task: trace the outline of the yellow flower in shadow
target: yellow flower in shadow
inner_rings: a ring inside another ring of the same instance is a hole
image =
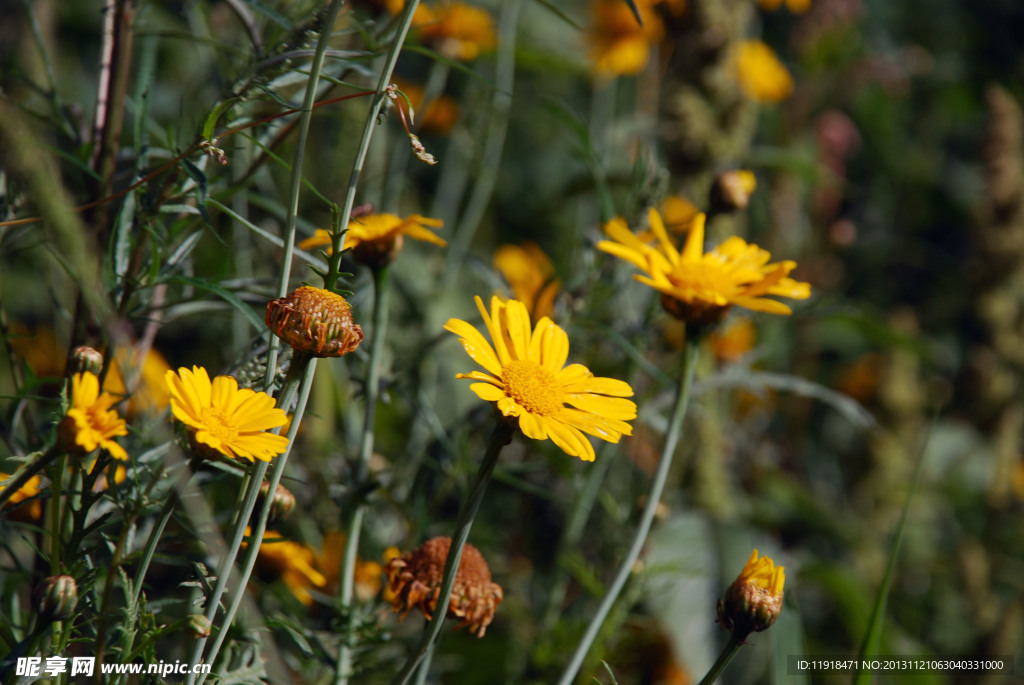
[[[104,391],[120,397],[126,396],[127,392],[122,369],[130,369],[132,374],[139,373],[138,380],[134,383],[135,389],[125,404],[125,415],[132,416],[136,413],[153,413],[162,411],[170,406],[170,394],[165,379],[166,374],[171,368],[161,354],[154,349],[150,349],[139,369],[131,354],[123,353],[116,354],[108,370],[103,387]]]
[[[314,552],[306,545],[284,539],[279,532],[267,530],[264,534],[257,556],[257,560],[261,570],[265,575],[281,580],[298,600],[308,607],[314,602],[310,589],[322,590],[327,586],[327,580],[323,574],[314,567],[315,557]],[[251,535],[251,530],[247,527],[246,536]]]
[[[107,393],[100,393],[98,377],[89,372],[81,372],[72,376],[71,406],[59,427],[60,440],[69,453],[83,456],[101,448],[117,459],[124,460],[128,458],[127,452],[112,438],[129,434],[125,422],[111,407],[118,399]]]
[[[336,593],[339,586],[341,567],[343,559],[346,539],[344,532],[330,531],[324,535],[322,552],[317,559],[317,566],[324,574],[327,588]],[[383,569],[382,565],[375,561],[365,561],[357,556],[354,572],[354,586],[357,597],[362,601],[368,601],[379,595],[383,583],[382,579]]]
[[[739,87],[749,98],[760,103],[776,103],[786,99],[793,93],[794,84],[791,75],[772,49],[763,42],[755,40],[746,40],[739,43],[735,48],[734,61],[735,73]]]
[[[811,4],[811,0],[758,0],[759,7],[768,11],[775,11],[781,8],[784,2],[791,13],[800,14],[807,12],[810,8]]]
[[[443,2],[436,5],[421,4],[417,6],[413,20],[413,26],[427,45],[431,46],[441,54],[451,59],[467,62],[475,60],[482,53],[493,49],[498,42],[493,17],[484,9],[460,2]],[[390,14],[397,15],[406,4],[401,0],[388,0],[387,7]]]
[[[710,337],[710,344],[715,355],[720,361],[732,363],[737,361],[747,354],[753,347],[756,340],[756,328],[752,320],[748,318],[739,318],[723,329],[714,333]]]
[[[648,244],[630,231],[621,219],[609,222],[604,229],[610,239],[599,242],[597,248],[628,262],[645,273],[633,277],[660,292],[664,308],[675,317],[698,326],[717,324],[733,305],[774,314],[792,314],[788,305],[766,297],[772,295],[804,300],[810,296],[810,285],[787,277],[797,264],[792,261],[769,263],[770,253],[735,236],[730,238],[710,252],[703,252],[705,215],[696,216],[681,252],[669,238],[661,218],[656,210],[651,209],[648,216],[651,229],[657,238],[657,245]]]
[[[268,461],[288,448],[288,439],[265,431],[284,425],[287,419],[285,412],[275,406],[275,400],[265,393],[246,388],[239,389],[235,379],[228,376],[218,376],[211,382],[206,369],[195,365],[192,370],[185,368],[166,372],[166,381],[170,389],[172,414],[188,428],[193,445],[204,456],[222,455],[231,458]]]
[[[641,0],[636,3],[643,19],[643,26],[639,24],[629,6],[622,0],[595,0],[591,5],[591,22],[586,34],[593,71],[598,77],[609,78],[624,75],[633,75],[642,71],[649,61],[652,45],[664,37],[663,23],[651,9],[654,3],[649,0]]]
[[[383,266],[394,260],[403,247],[405,236],[442,247],[447,245],[446,241],[437,236],[432,229],[443,227],[443,220],[430,218],[415,214],[403,218],[391,213],[382,213],[363,216],[349,222],[344,242],[345,248],[352,248],[352,255],[357,262],[373,267]],[[313,248],[327,246],[330,254],[332,244],[329,232],[323,229],[317,229],[313,236],[300,242],[298,248],[306,250]]]
[[[538,319],[550,316],[553,310],[554,300],[560,289],[560,282],[555,276],[554,267],[545,253],[535,243],[527,243],[518,246],[509,244],[500,246],[496,251],[493,260],[494,265],[508,283],[514,298],[526,304],[532,319]]]
[[[594,449],[584,433],[616,444],[622,435],[631,435],[632,429],[626,421],[636,418],[636,404],[624,398],[634,395],[632,388],[623,381],[595,376],[582,364],[566,365],[569,351],[568,338],[564,330],[544,316],[533,329],[526,306],[518,300],[503,302],[495,296],[491,301],[490,314],[479,297],[474,298],[493,343],[493,347],[475,327],[463,320],[449,319],[444,328],[458,336],[468,355],[488,372],[473,371],[457,374],[457,378],[475,380],[470,387],[482,400],[493,402],[505,417],[518,420],[518,426],[527,437],[538,440],[550,439],[569,455],[588,461],[596,459]]]
[[[26,502],[40,493],[41,479],[39,475],[35,475],[27,481],[15,492],[9,498],[2,507],[3,515],[17,521],[32,522],[40,520],[42,513],[42,502],[38,499]],[[0,483],[12,477],[10,474],[0,473]]]

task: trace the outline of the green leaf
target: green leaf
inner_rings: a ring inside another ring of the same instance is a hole
[[[582,26],[570,17],[559,7],[548,0],[535,0],[536,2],[550,11],[565,22],[579,31],[583,30]]]
[[[224,288],[217,284],[201,278],[184,276],[179,276],[172,277],[162,282],[190,285],[207,291],[216,295],[231,305],[248,319],[255,329],[261,332],[265,327],[265,321],[247,304],[235,293]]]

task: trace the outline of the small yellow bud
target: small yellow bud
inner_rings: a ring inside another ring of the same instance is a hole
[[[783,599],[784,567],[778,566],[768,557],[759,558],[756,548],[752,553],[739,576],[727,589],[724,600],[718,602],[718,613],[719,621],[724,627],[732,632],[735,639],[742,643],[751,632],[759,632],[765,630],[772,625],[781,613]]]

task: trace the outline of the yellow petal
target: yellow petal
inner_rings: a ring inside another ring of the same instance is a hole
[[[477,328],[467,322],[452,318],[445,324],[444,329],[449,331],[459,336],[461,342],[468,355],[479,365],[493,374],[500,375],[502,367],[494,350]]]

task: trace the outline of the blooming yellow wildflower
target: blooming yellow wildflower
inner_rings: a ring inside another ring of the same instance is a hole
[[[532,319],[539,319],[551,315],[555,298],[560,288],[560,282],[555,276],[554,267],[545,253],[535,243],[526,243],[520,246],[510,244],[501,246],[496,250],[493,260],[494,266],[502,275],[510,286],[514,299],[526,303]]]
[[[686,198],[678,195],[669,195],[664,198],[658,207],[666,227],[671,233],[680,234],[687,232],[693,221],[700,212],[696,205]]]
[[[345,533],[337,531],[329,531],[324,535],[323,544],[323,552],[317,556],[317,568],[322,571],[326,579],[326,586],[329,591],[336,592],[339,584],[346,539]],[[354,587],[357,597],[362,601],[367,601],[377,596],[381,592],[383,568],[381,564],[375,561],[367,561],[357,556],[354,571]]]
[[[356,350],[364,337],[361,327],[354,323],[350,306],[343,297],[330,291],[310,286],[301,286],[284,297],[269,301],[267,305],[266,320],[269,329],[286,342],[295,350],[317,357],[339,357]]]
[[[41,480],[39,475],[35,475],[24,483],[17,491],[12,494],[4,504],[2,508],[6,515],[13,519],[23,521],[38,521],[42,515],[42,503],[38,498],[26,503],[23,502],[39,495]],[[4,473],[0,473],[0,482],[6,481],[11,475]]]
[[[735,321],[720,331],[716,331],[711,337],[710,341],[715,357],[724,362],[734,362],[739,360],[752,349],[756,339],[756,329],[752,320],[748,318],[742,318]]]
[[[345,236],[345,247],[352,248],[353,258],[360,263],[373,267],[390,263],[402,248],[405,236],[444,247],[448,244],[430,229],[443,227],[443,220],[430,218],[415,214],[404,218],[388,213],[367,215],[351,221],[348,225],[348,231]],[[299,249],[305,249],[331,245],[331,239],[327,230],[317,229],[313,235],[299,243]]]
[[[594,73],[603,78],[612,78],[616,76],[638,74],[647,64],[650,56],[651,45],[664,37],[664,27],[657,15],[651,11],[652,0],[640,0],[636,5],[643,19],[643,27],[639,24],[628,5],[621,0],[596,0],[592,5],[592,20],[586,36]]]
[[[808,11],[811,4],[811,0],[785,0],[785,3],[790,12],[797,14],[801,14]],[[783,4],[783,0],[758,0],[758,3],[761,8],[770,11],[777,11]]]
[[[630,263],[647,274],[633,277],[662,293],[662,305],[675,317],[695,325],[714,324],[721,320],[732,305],[775,314],[791,314],[789,306],[764,296],[773,295],[805,300],[810,294],[810,285],[787,277],[797,264],[792,261],[769,264],[770,253],[737,237],[731,237],[711,252],[703,253],[705,215],[700,214],[695,218],[681,253],[671,242],[658,212],[652,208],[649,212],[649,224],[658,241],[657,247],[646,243],[630,231],[621,220],[609,222],[604,229],[611,239],[598,242],[598,248]]]
[[[448,58],[467,62],[475,60],[481,53],[494,48],[498,41],[493,18],[486,10],[460,2],[445,2],[434,6],[423,4],[418,5],[413,20],[413,26],[419,33],[426,43]],[[387,7],[390,14],[399,14],[405,3],[401,0],[388,0]]]
[[[791,96],[794,86],[793,79],[774,51],[763,42],[756,40],[746,40],[739,43],[736,49],[734,66],[738,83],[742,91],[753,100],[760,103],[777,103]]]
[[[403,619],[412,607],[418,607],[426,618],[430,619],[436,609],[442,583],[444,566],[451,546],[451,537],[437,537],[429,540],[412,552],[389,559],[386,569],[395,612],[402,612]],[[478,549],[466,542],[462,553],[446,616],[460,620],[459,628],[466,626],[479,637],[483,637],[489,624],[493,621],[495,610],[503,599],[503,589],[493,581],[489,567]]]
[[[754,549],[740,574],[727,590],[724,601],[719,602],[718,610],[720,622],[742,643],[751,632],[763,631],[772,625],[781,612],[783,599],[783,590],[785,579],[784,566],[775,566],[771,557],[758,557],[758,551]]]
[[[595,376],[582,364],[566,365],[569,349],[568,338],[564,330],[544,316],[531,331],[530,317],[525,304],[516,300],[504,302],[493,296],[489,315],[481,298],[475,297],[476,302],[492,341],[493,348],[475,327],[463,320],[449,319],[444,328],[458,336],[469,356],[489,373],[475,371],[457,374],[457,378],[477,380],[470,388],[483,400],[495,403],[504,416],[518,418],[518,426],[526,436],[537,440],[550,439],[569,455],[588,461],[596,459],[594,449],[584,433],[615,443],[624,435],[631,435],[632,429],[626,421],[636,418],[636,404],[623,398],[633,396],[632,388],[623,381]]]
[[[81,456],[88,454],[98,448],[104,449],[117,459],[124,460],[128,458],[126,451],[112,439],[116,436],[124,436],[128,434],[125,422],[111,407],[118,399],[107,393],[100,394],[100,388],[97,376],[89,372],[76,373],[72,378],[71,407],[59,427],[60,438],[68,452]]]
[[[186,425],[195,444],[201,452],[215,452],[228,457],[267,461],[286,450],[289,444],[286,437],[265,432],[269,429],[281,426],[286,422],[286,413],[275,405],[275,399],[264,393],[245,388],[239,390],[236,379],[228,376],[218,376],[211,382],[206,369],[195,365],[191,371],[186,368],[167,372],[166,381],[170,389],[172,414]]]

